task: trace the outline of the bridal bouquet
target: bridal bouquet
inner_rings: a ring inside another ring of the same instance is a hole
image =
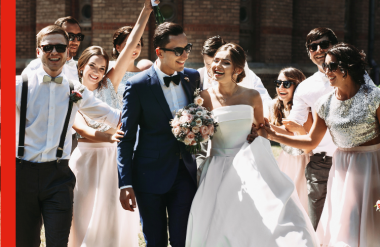
[[[216,131],[218,125],[210,111],[203,107],[202,108],[203,100],[199,95],[201,89],[197,89],[194,93],[194,102],[183,108],[177,112],[175,117],[170,123],[172,128],[172,132],[178,141],[185,143],[189,152],[194,154],[201,150],[200,143],[206,142],[211,139]]]

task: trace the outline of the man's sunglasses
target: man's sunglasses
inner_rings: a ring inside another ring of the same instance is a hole
[[[85,35],[84,35],[81,33],[76,34],[72,33],[68,33],[69,37],[69,41],[74,41],[76,36],[77,40],[78,41],[83,41]]]
[[[313,43],[308,45],[308,48],[309,50],[315,52],[313,51],[317,51],[319,45],[321,49],[327,49],[329,47],[330,43],[330,41],[324,40],[324,41],[319,42],[321,43]]]
[[[184,47],[185,48],[179,47],[177,47],[173,49],[162,48],[158,48],[165,51],[171,51],[175,53],[175,56],[181,56],[183,53],[183,51],[186,51],[186,53],[190,53],[192,49],[192,45],[190,42],[189,44]]]
[[[42,48],[45,53],[47,53],[52,52],[54,48],[55,48],[58,53],[64,53],[66,51],[67,47],[68,46],[63,44],[59,44],[53,45],[49,44],[47,45],[41,45],[40,48]]]
[[[275,80],[274,82],[277,88],[279,88],[281,85],[282,84],[284,88],[288,89],[289,88],[290,88],[292,84],[296,84],[295,83],[291,81],[287,81]]]
[[[328,63],[330,64],[323,63],[322,66],[324,72],[326,72],[326,71],[328,67],[329,71],[334,72],[338,69],[338,63],[332,62]]]

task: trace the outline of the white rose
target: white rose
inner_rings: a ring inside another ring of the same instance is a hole
[[[198,96],[194,99],[194,103],[198,105],[199,106],[203,105],[204,100],[202,100],[204,99],[199,96]]]
[[[199,117],[203,116],[203,112],[201,111],[197,111],[195,115]]]
[[[196,126],[201,127],[202,125],[202,120],[199,118],[198,118],[194,121],[196,122]]]
[[[192,132],[194,133],[198,133],[200,129],[198,126],[194,126],[193,128],[192,126]]]

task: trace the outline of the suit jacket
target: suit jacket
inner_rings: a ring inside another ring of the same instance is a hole
[[[182,158],[195,184],[196,182],[196,164],[195,157],[188,152],[184,144],[176,140],[171,130],[170,121],[173,118],[168,104],[163,93],[160,82],[155,71],[154,66],[138,74],[127,81],[123,98],[122,123],[121,129],[125,132],[124,136],[118,144],[118,165],[119,187],[128,185],[132,185],[135,190],[142,192],[158,194],[166,193],[172,186],[176,177],[180,158]],[[200,88],[200,78],[199,74],[196,70],[184,68],[183,73],[179,73],[188,104],[193,101],[193,94],[196,88]],[[140,127],[138,144],[135,152],[133,152],[138,125]],[[190,81],[185,80],[186,76]]]

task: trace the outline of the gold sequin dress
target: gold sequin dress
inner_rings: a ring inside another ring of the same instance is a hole
[[[380,247],[380,212],[376,212],[374,205],[380,198],[380,144],[369,146],[359,146],[379,136],[380,132],[379,123],[376,112],[380,104],[380,89],[370,85],[362,85],[357,93],[350,99],[343,101],[338,100],[335,95],[335,91],[321,97],[316,104],[317,113],[325,122],[338,149],[333,156],[333,164],[329,175],[326,200],[317,230],[317,234],[322,246],[353,247]]]

